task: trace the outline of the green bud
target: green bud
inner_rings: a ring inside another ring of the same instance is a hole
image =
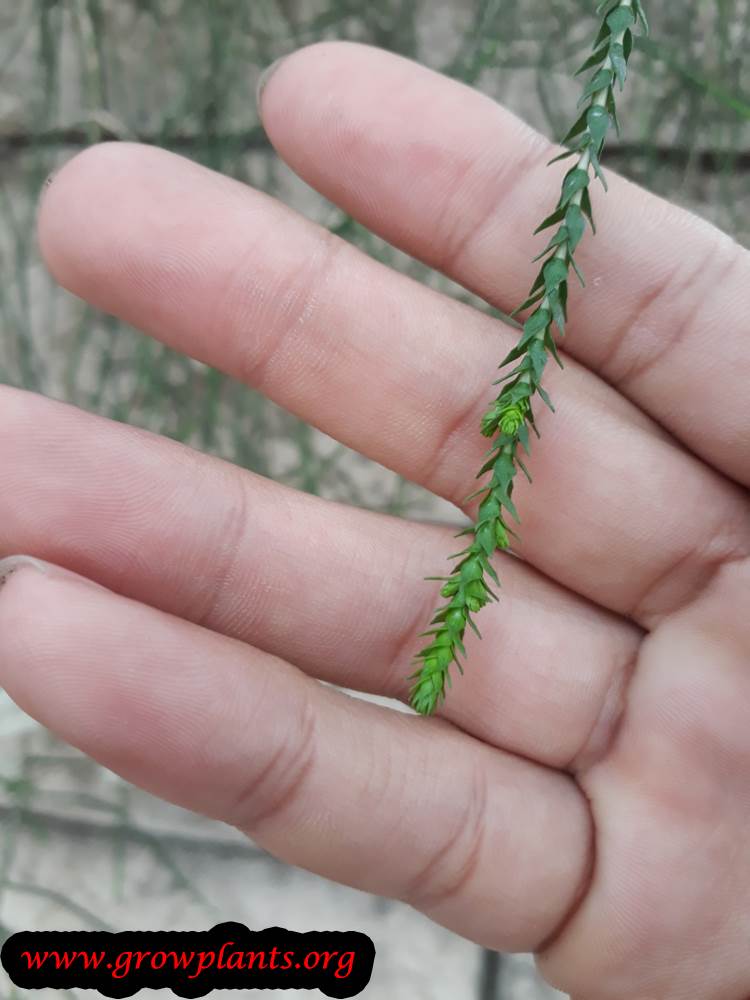
[[[450,598],[454,596],[458,593],[459,585],[458,581],[450,581],[444,585],[440,593],[445,598]]]
[[[496,529],[495,531],[497,544],[499,548],[507,548],[509,545],[509,538],[508,533],[501,520],[496,521]]]
[[[478,579],[479,580],[474,580],[468,583],[466,587],[466,593],[470,596],[481,598],[486,598],[487,590],[486,586],[482,580]]]
[[[480,580],[475,580],[466,585],[466,606],[473,612],[477,612],[488,603],[489,600],[485,584]]]
[[[528,405],[524,399],[508,407],[502,412],[499,425],[500,429],[503,433],[511,436],[515,436],[523,423],[528,409]]]
[[[423,671],[413,689],[411,701],[416,711],[423,715],[429,715],[434,712],[443,694],[444,688],[444,679],[440,672],[430,673]]]

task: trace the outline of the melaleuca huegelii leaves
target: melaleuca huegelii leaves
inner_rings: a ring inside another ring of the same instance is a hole
[[[583,284],[584,279],[573,257],[588,225],[595,231],[589,187],[593,176],[606,185],[599,161],[610,127],[620,130],[616,112],[616,90],[625,86],[635,30],[649,31],[642,0],[605,0],[596,9],[603,20],[590,56],[577,71],[588,75],[578,107],[584,108],[562,142],[569,148],[551,162],[575,156],[579,159],[563,178],[559,200],[553,212],[537,227],[537,233],[554,228],[546,249],[535,259],[543,261],[529,294],[513,315],[532,309],[519,340],[498,367],[514,366],[494,383],[503,387],[481,420],[481,434],[493,440],[477,478],[491,474],[489,480],[466,500],[482,497],[474,522],[457,536],[471,536],[471,544],[450,559],[459,559],[449,577],[442,577],[441,595],[447,602],[437,610],[424,636],[430,639],[415,657],[418,667],[411,677],[411,704],[420,714],[432,714],[444,699],[453,663],[464,673],[459,655],[466,656],[464,641],[467,626],[482,638],[472,616],[498,597],[486,579],[499,588],[500,582],[491,561],[495,551],[509,549],[514,534],[508,520],[519,521],[512,497],[516,475],[519,470],[530,479],[521,455],[529,453],[531,433],[537,433],[534,411],[536,397],[553,411],[554,407],[541,381],[550,356],[562,367],[556,348],[554,330],[564,336],[567,319],[568,285],[571,268]]]

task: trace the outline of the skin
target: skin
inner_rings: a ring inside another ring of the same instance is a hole
[[[746,322],[750,255],[716,229],[611,173],[609,194],[593,189],[599,235],[588,234],[577,253],[589,287],[572,290],[566,368],[545,380],[558,412],[538,411],[541,434],[532,454],[533,488],[518,484],[523,560],[497,555],[503,599],[481,612],[482,643],[468,635],[468,665],[438,718],[428,720],[353,698],[318,680],[405,700],[417,639],[439,598],[422,577],[443,572],[455,529],[403,521],[301,494],[165,439],[6,386],[0,393],[0,553],[31,553],[49,565],[18,564],[0,592],[0,682],[22,708],[69,742],[151,793],[237,826],[274,854],[326,877],[411,903],[445,926],[494,949],[536,951],[543,975],[577,1000],[742,1000],[750,995],[750,495],[750,341]],[[471,491],[486,443],[477,431],[497,365],[517,336],[499,322],[392,271],[260,193],[160,149],[106,143],[72,158],[45,192],[39,212],[39,241],[46,264],[62,286],[171,346],[226,371],[348,445],[457,504]],[[492,100],[405,60],[363,46],[329,43],[300,50],[277,67],[262,95],[262,119],[278,154],[303,178],[374,231],[507,311],[525,296],[540,238],[529,234],[555,195],[554,148]]]

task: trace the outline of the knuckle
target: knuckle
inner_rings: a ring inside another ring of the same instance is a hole
[[[449,831],[439,848],[433,852],[427,861],[410,881],[403,896],[405,901],[423,911],[435,910],[459,896],[466,890],[475,874],[480,861],[487,817],[487,788],[486,777],[477,765],[467,786],[469,792],[453,829]]]
[[[521,152],[517,157],[494,159],[488,176],[484,160],[470,159],[456,168],[451,184],[452,197],[448,198],[435,223],[436,233],[435,245],[441,248],[438,261],[439,269],[447,274],[463,274],[471,268],[469,262],[485,233],[493,230],[499,213],[505,211],[505,206],[516,197],[518,188],[528,181],[529,175],[550,158],[552,147],[549,142],[533,130],[528,128]],[[467,219],[465,198],[467,189],[482,192],[472,206],[471,218]],[[481,172],[486,176],[474,177]]]
[[[210,545],[207,550],[211,563],[208,588],[202,594],[202,608],[194,617],[195,622],[200,625],[217,628],[222,611],[222,602],[226,591],[230,590],[242,553],[242,542],[248,525],[248,490],[244,472],[232,469],[228,474],[224,485],[229,487],[227,503],[223,514],[217,521],[219,528],[216,546]],[[226,490],[222,489],[219,493],[223,496]]]
[[[644,288],[637,298],[633,312],[621,328],[613,336],[605,359],[600,366],[605,377],[619,388],[628,388],[661,366],[679,346],[690,338],[703,313],[704,303],[715,301],[711,293],[731,268],[736,266],[744,251],[725,234],[717,233],[714,238],[705,241],[697,258],[681,258],[669,271]],[[638,333],[657,325],[661,335],[642,337]],[[664,324],[662,316],[669,316],[669,324]]]
[[[317,737],[316,730],[316,717],[311,694],[306,685],[293,724],[289,725],[286,736],[282,737],[278,746],[271,750],[267,760],[258,767],[253,760],[247,779],[241,783],[227,809],[230,822],[251,837],[263,826],[277,822],[281,816],[289,810],[302,794],[315,765]]]
[[[322,291],[335,268],[342,250],[347,244],[329,231],[320,229],[314,241],[312,251],[305,257],[302,265],[291,268],[277,279],[280,289],[274,300],[272,311],[265,309],[258,325],[263,332],[260,340],[252,339],[246,347],[239,345],[238,377],[244,383],[262,390],[272,378],[275,359],[283,359],[288,342],[295,337],[307,336],[325,301]],[[234,320],[230,325],[240,331],[247,327],[248,295],[253,295],[253,290],[248,291],[246,275],[249,269],[246,262],[237,267],[223,295],[225,316],[227,311]]]

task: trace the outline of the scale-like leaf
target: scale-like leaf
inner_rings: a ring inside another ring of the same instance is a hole
[[[594,48],[596,48],[603,42],[609,38],[611,34],[610,28],[606,20],[605,20],[602,25],[600,30],[594,43]]]
[[[608,190],[608,185],[605,177],[602,171],[598,157],[594,149],[590,149],[590,160],[597,177],[601,182],[605,190]]]
[[[588,98],[610,86],[613,80],[614,72],[611,68],[602,68],[594,76],[585,89],[579,102],[579,106],[584,103]]]
[[[596,8],[596,15],[605,17],[620,4],[621,0],[604,0],[598,4]]]
[[[543,331],[549,324],[551,317],[549,310],[540,308],[534,313],[529,318],[524,325],[523,341],[527,343],[533,338]]]
[[[495,474],[494,477],[496,483],[503,489],[507,488],[511,483],[514,477],[515,468],[512,456],[507,452],[503,451],[496,461],[494,469]]]
[[[565,217],[565,225],[568,235],[568,241],[569,249],[571,254],[575,251],[585,231],[585,221],[583,215],[579,206],[571,202],[567,209]]]
[[[488,554],[492,554],[496,547],[496,536],[493,523],[489,522],[476,532],[475,536],[480,547]]]
[[[575,73],[576,76],[602,63],[606,57],[608,50],[608,46],[605,44],[596,50],[582,65]]]
[[[544,267],[543,271],[545,287],[548,295],[559,287],[558,286],[567,279],[568,269],[565,263],[561,258],[555,257],[550,260]]]
[[[530,484],[532,484],[533,480],[527,468],[521,458],[517,456],[516,460],[519,467],[524,474]]]
[[[560,219],[564,217],[567,205],[576,193],[586,188],[589,182],[589,175],[587,171],[576,167],[568,173],[564,179],[562,187],[561,202],[564,207],[560,210],[562,213]]]
[[[446,688],[450,687],[452,663],[464,672],[458,654],[466,655],[463,639],[467,627],[482,638],[471,616],[498,596],[488,585],[488,579],[501,586],[491,559],[496,549],[508,549],[510,537],[519,538],[506,521],[506,516],[520,522],[512,497],[519,472],[531,479],[520,453],[529,453],[530,432],[540,437],[533,411],[537,395],[554,413],[554,407],[541,381],[550,357],[563,368],[554,333],[565,334],[571,267],[583,285],[584,279],[574,254],[584,235],[587,220],[595,234],[590,187],[592,173],[606,183],[599,163],[611,121],[619,133],[615,101],[615,87],[626,83],[634,33],[639,25],[648,30],[642,0],[600,0],[597,9],[603,20],[593,50],[578,72],[594,71],[581,100],[586,106],[563,141],[572,147],[555,156],[551,163],[579,154],[579,162],[563,177],[560,198],[555,209],[535,231],[559,226],[536,261],[544,259],[528,297],[511,315],[539,306],[525,321],[519,340],[500,366],[512,368],[493,383],[503,387],[482,418],[481,431],[494,442],[485,454],[478,478],[491,472],[491,477],[466,500],[481,498],[477,520],[458,533],[472,538],[470,546],[449,559],[460,561],[449,577],[434,578],[445,582],[441,595],[450,599],[433,618],[432,642],[416,655],[422,668],[412,675],[411,703],[422,714],[431,714],[445,696]]]
[[[607,16],[606,22],[610,29],[611,35],[617,35],[629,28],[635,22],[635,15],[630,7],[619,6]]]
[[[574,124],[566,134],[561,141],[561,145],[566,145],[574,138],[585,131],[586,127],[586,119],[587,113],[585,110],[578,118]]]
[[[620,137],[621,132],[616,110],[616,106],[613,87],[610,87],[607,93],[606,102],[606,108],[611,117],[614,124],[617,135]]]
[[[629,61],[633,45],[633,37],[632,32],[629,28],[625,33],[623,40],[623,51],[626,62]]]
[[[568,283],[566,282],[560,285],[560,296],[562,307],[564,312],[565,320],[567,321],[568,284]]]
[[[479,478],[494,468],[495,461],[494,457],[488,460],[480,469],[476,477],[474,478]]]
[[[576,147],[565,151],[547,162],[547,167],[557,162],[559,162],[568,158],[575,155],[579,151]]]
[[[516,508],[511,499],[510,494],[503,498],[503,505],[508,511],[516,522],[516,523],[520,525],[520,517]]]
[[[535,235],[560,222],[565,217],[565,206],[559,207],[538,226],[533,235]]]
[[[643,26],[644,32],[648,35],[650,31],[649,23],[647,19],[643,5],[642,0],[634,0],[636,13]]]
[[[547,365],[547,351],[544,345],[544,341],[535,340],[531,345],[530,343],[528,352],[534,379],[538,384],[541,380],[542,376]]]
[[[519,441],[527,454],[530,454],[529,443],[529,437],[528,426],[524,423],[519,427],[518,436]],[[533,348],[535,345],[532,345],[532,350]]]
[[[596,229],[594,221],[592,207],[588,188],[584,188],[581,200],[581,209],[583,213],[588,219],[594,234],[596,233]]]
[[[479,639],[483,639],[481,633],[473,620],[471,616],[467,616],[467,622]],[[459,664],[459,669],[461,669],[461,665]]]
[[[587,124],[589,132],[597,146],[603,142],[606,136],[610,123],[609,113],[604,108],[599,105],[595,105],[590,108],[587,113]]]
[[[550,242],[544,250],[534,258],[532,262],[536,262],[558,246],[568,241],[568,231],[566,226],[562,225],[558,231],[553,237]]]
[[[560,289],[566,286],[563,281],[559,287],[554,289],[548,293],[548,296],[554,321],[563,337],[565,333],[565,312]],[[548,331],[547,339],[553,340],[551,332]]]
[[[541,398],[547,407],[549,408],[552,413],[556,412],[551,400],[548,394],[542,385],[539,385],[537,390]]]
[[[610,47],[609,56],[617,79],[620,85],[620,90],[623,91],[627,75],[627,63],[623,45],[614,42]]]
[[[555,340],[551,332],[549,332],[545,338],[545,343],[549,352],[559,367],[563,370],[564,366],[560,358]]]
[[[531,361],[533,374],[537,384],[540,382],[547,363],[548,357],[546,350],[542,342],[535,341],[529,345],[528,354]]]
[[[511,318],[524,311],[540,301],[544,296],[543,290],[530,296],[510,314]]]
[[[584,277],[575,259],[571,256],[570,262],[580,282],[581,286],[585,288],[585,282]]]

